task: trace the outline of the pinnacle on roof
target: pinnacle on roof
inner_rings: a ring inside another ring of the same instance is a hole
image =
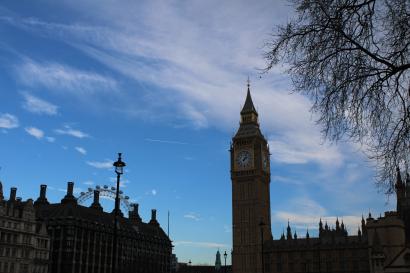
[[[257,112],[254,106],[251,95],[250,90],[250,82],[248,77],[247,90],[247,94],[245,102],[241,112],[241,114],[252,112],[256,113],[257,115]]]

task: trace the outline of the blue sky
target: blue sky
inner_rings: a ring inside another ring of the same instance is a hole
[[[282,1],[130,1],[91,0],[73,1],[6,1],[0,5],[0,176],[5,188],[18,187],[18,195],[24,198],[37,197],[40,184],[49,184],[48,199],[56,203],[63,197],[67,181],[74,181],[76,193],[98,185],[112,185],[114,176],[111,166],[118,152],[123,152],[127,164],[123,187],[132,200],[140,204],[140,214],[145,221],[149,220],[151,208],[156,208],[161,226],[166,230],[168,209],[171,214],[170,234],[180,261],[192,260],[194,264],[212,264],[218,247],[223,251],[231,249],[231,187],[229,169],[229,143],[239,124],[239,113],[246,95],[246,78],[250,77],[253,100],[259,112],[262,129],[270,144],[272,177],[271,190],[272,230],[274,238],[278,238],[288,219],[303,238],[308,227],[315,236],[320,216],[334,225],[335,217],[342,218],[349,229],[355,232],[362,213],[367,214],[370,208],[374,215],[394,208],[394,197],[387,198],[374,187],[374,170],[362,154],[358,145],[343,142],[333,146],[322,140],[308,99],[298,94],[291,94],[291,83],[284,66],[275,67],[270,73],[261,75],[257,68],[264,68],[263,47],[275,25],[286,21],[292,16],[291,9]],[[111,210],[113,202],[103,201],[107,210]]]

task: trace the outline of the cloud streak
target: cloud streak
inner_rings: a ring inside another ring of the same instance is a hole
[[[100,169],[106,169],[108,170],[113,168],[113,162],[111,160],[107,159],[104,161],[86,161],[86,164],[95,168]]]
[[[65,125],[63,129],[55,129],[54,131],[58,134],[62,135],[66,135],[78,138],[86,138],[90,137],[89,134],[86,133],[82,131],[75,129],[71,128],[71,126],[67,125]]]
[[[8,113],[3,113],[5,114],[0,114],[0,128],[7,129],[11,129],[19,127],[19,121],[17,117],[13,115]]]
[[[201,219],[199,214],[193,212],[189,212],[191,213],[188,213],[183,216],[184,218],[196,221],[200,221]]]
[[[25,109],[30,112],[38,114],[55,115],[58,113],[58,107],[55,105],[51,103],[32,95],[27,93],[22,93],[24,98],[23,107]]]
[[[347,229],[350,234],[356,234],[358,226],[361,224],[361,217],[349,215],[330,215],[326,208],[309,198],[304,197],[289,200],[287,210],[277,210],[272,213],[272,222],[286,227],[288,220],[292,228],[300,232],[306,232],[306,229],[316,232],[320,220],[321,218],[324,225],[327,222],[330,227],[335,227],[336,219],[339,219],[340,224],[343,221]]]
[[[148,142],[154,142],[168,144],[172,144],[185,145],[189,143],[177,141],[171,140],[163,140],[159,139],[145,138],[144,140]]]
[[[192,1],[176,4],[171,2],[141,1],[136,4],[129,4],[125,10],[122,6],[106,3],[89,12],[94,22],[106,22],[106,18],[117,18],[104,26],[74,23],[63,24],[28,18],[6,21],[15,26],[64,41],[112,70],[139,83],[138,96],[130,92],[123,92],[120,96],[123,100],[121,111],[134,116],[152,118],[154,113],[160,113],[176,123],[188,124],[196,129],[215,127],[224,130],[234,130],[231,124],[237,124],[240,108],[244,101],[246,74],[255,80],[252,86],[254,100],[259,109],[262,125],[268,133],[273,153],[273,160],[285,164],[304,164],[312,162],[325,165],[331,162],[342,163],[344,158],[339,148],[319,145],[321,138],[309,112],[311,104],[308,99],[298,94],[289,94],[289,81],[282,75],[284,68],[274,68],[267,79],[260,79],[254,67],[265,67],[261,49],[274,23],[283,20],[290,9],[283,1],[273,5],[266,0],[250,5],[245,1],[226,2],[222,3],[212,0],[202,3]],[[86,71],[55,63],[42,63],[26,60],[21,67],[22,73],[32,75],[26,79],[28,84],[38,84],[49,87],[74,90],[91,90],[100,88],[117,89],[119,85],[109,77],[90,71]],[[205,19],[202,15],[204,8],[212,12]],[[146,90],[143,85],[150,85],[158,88]],[[142,106],[135,115],[135,103]],[[253,17],[251,21],[243,21],[243,17]],[[77,11],[81,9],[76,5],[71,7]],[[86,6],[92,3],[85,1],[82,5]],[[188,14],[180,10],[189,10]],[[130,13],[134,16],[123,16]],[[280,131],[280,135],[272,134]],[[167,142],[152,140],[161,143]]]
[[[79,146],[75,147],[75,150],[81,154],[84,155],[88,154],[87,153],[87,151],[82,147],[77,147]]]
[[[26,127],[25,130],[28,134],[34,137],[39,140],[43,138],[44,136],[44,132],[42,130],[35,127]]]
[[[117,82],[111,78],[92,71],[87,71],[78,69],[65,65],[53,62],[39,63],[29,59],[27,59],[15,69],[18,77],[21,82],[28,86],[40,86],[48,88],[50,90],[63,90],[79,96],[96,92],[117,90]]]

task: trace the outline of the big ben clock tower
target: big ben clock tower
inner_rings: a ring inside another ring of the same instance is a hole
[[[262,272],[262,259],[261,255],[262,247],[262,229],[263,231],[263,240],[271,240],[270,193],[270,173],[269,148],[266,140],[260,130],[258,119],[258,114],[253,104],[250,92],[249,81],[248,86],[246,100],[242,110],[240,114],[241,116],[240,126],[236,134],[233,138],[230,151],[231,155],[232,204],[233,214],[233,255],[232,259],[233,273],[258,273]]]

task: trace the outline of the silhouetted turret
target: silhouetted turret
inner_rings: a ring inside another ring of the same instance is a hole
[[[62,204],[69,204],[67,203],[77,204],[77,201],[73,194],[74,188],[74,182],[68,182],[67,185],[67,192],[65,196],[61,201]]]
[[[41,186],[40,184],[40,194],[36,201],[34,203],[35,206],[40,205],[49,204],[48,199],[47,201],[46,195],[47,185],[42,184]]]
[[[152,209],[151,212],[151,219],[149,223],[150,224],[155,226],[159,226],[159,224],[156,218],[156,211],[157,213],[156,209]]]
[[[287,231],[287,237],[286,235],[287,240],[291,240],[292,238],[292,234],[291,229],[289,224],[289,220],[288,222]]]
[[[93,194],[94,194],[93,198],[93,202],[90,207],[94,209],[96,209],[102,211],[103,211],[103,209],[100,203],[99,202],[99,194],[100,194],[99,190],[94,190]]]
[[[139,215],[139,204],[135,203],[131,205],[133,209],[129,211],[129,218],[133,224],[136,224],[141,222],[142,220],[140,216]]]

